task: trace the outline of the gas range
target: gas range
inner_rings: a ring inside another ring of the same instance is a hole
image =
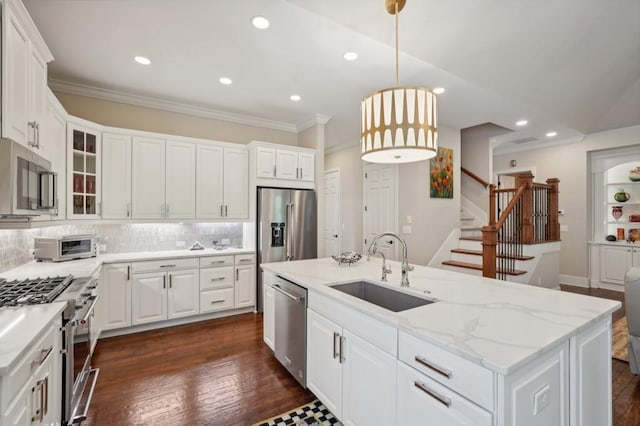
[[[51,277],[10,281],[0,280],[0,307],[9,306],[19,306],[48,303],[52,302],[67,289],[73,281],[73,275],[62,277]]]

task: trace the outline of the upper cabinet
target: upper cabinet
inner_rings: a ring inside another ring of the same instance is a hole
[[[104,175],[102,181],[102,185],[103,219],[131,219],[131,201],[132,179],[131,174],[132,140],[131,136],[123,134],[109,133],[105,132],[102,136],[102,163]]]
[[[283,186],[310,183],[313,184],[315,180],[315,152],[310,149],[285,146],[281,148],[277,145],[269,144],[264,144],[255,146],[255,175],[258,180],[262,179],[275,180],[269,183],[277,185],[277,181],[281,181]]]
[[[51,61],[53,57],[21,2],[9,0],[2,3],[2,136],[13,140],[36,151],[42,148],[42,144],[50,139],[43,134],[48,130],[45,123],[47,76],[47,63]]]
[[[249,217],[248,182],[248,152],[246,148],[234,148],[211,145],[197,145],[197,175],[196,218],[201,219],[245,219]]]
[[[67,197],[67,219],[98,219],[101,214],[101,195],[100,191],[101,165],[101,133],[99,129],[70,122],[67,126]]]

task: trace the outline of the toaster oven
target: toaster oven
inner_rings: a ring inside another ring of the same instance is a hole
[[[49,261],[56,262],[93,257],[97,256],[97,249],[98,237],[91,235],[70,235],[72,236],[54,237],[39,237],[34,239],[34,256],[37,261]]]

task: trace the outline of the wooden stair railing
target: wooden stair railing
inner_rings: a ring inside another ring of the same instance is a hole
[[[516,260],[523,257],[523,245],[555,241],[560,241],[560,226],[558,220],[558,188],[559,180],[555,178],[549,178],[545,184],[533,183],[533,175],[527,173],[516,176],[516,188],[502,189],[496,189],[495,185],[490,185],[489,203],[489,225],[482,227],[483,263],[483,277],[504,279],[514,271]]]
[[[468,176],[479,183],[484,186],[485,189],[491,184],[474,173],[467,169],[463,167],[461,167],[461,171]]]

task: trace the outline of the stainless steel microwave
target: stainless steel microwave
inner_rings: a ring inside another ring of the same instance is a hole
[[[56,262],[93,257],[97,256],[97,246],[98,238],[93,235],[71,235],[60,237],[39,237],[34,239],[34,255],[35,259],[41,261],[43,260]]]
[[[47,213],[57,208],[57,176],[51,169],[51,163],[27,148],[9,139],[0,139],[0,217],[25,216],[33,216]]]

